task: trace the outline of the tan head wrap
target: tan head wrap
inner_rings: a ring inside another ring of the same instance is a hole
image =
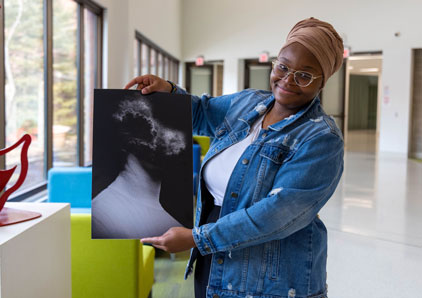
[[[314,18],[308,18],[297,23],[292,29],[288,35],[285,44],[280,51],[296,41],[306,47],[317,59],[323,71],[323,86],[324,86],[329,77],[333,75],[341,66],[343,62],[343,51],[344,51],[342,39],[331,24],[319,20]]]

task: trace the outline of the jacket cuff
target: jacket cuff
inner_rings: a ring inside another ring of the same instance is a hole
[[[199,227],[195,227],[192,229],[192,233],[195,244],[202,256],[217,252],[214,246],[208,236],[207,230],[208,226],[208,224],[206,224]]]

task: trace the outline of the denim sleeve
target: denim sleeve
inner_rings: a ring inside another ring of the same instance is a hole
[[[195,227],[192,232],[196,245],[202,255],[224,251],[239,249],[277,239],[282,239],[309,225],[334,192],[341,177],[343,169],[343,141],[339,136],[331,132],[325,132],[314,137],[303,144],[291,159],[281,166],[276,175],[272,189],[267,196],[246,209],[241,209],[222,217],[215,223],[206,224],[199,227]]]
[[[203,95],[200,97],[195,95],[191,95],[192,101],[192,117],[193,135],[200,135],[214,137],[216,128],[222,123],[231,105],[232,100],[240,96],[242,92],[216,97],[212,97],[208,95]],[[180,94],[188,94],[186,91],[179,87],[177,87],[175,93]]]

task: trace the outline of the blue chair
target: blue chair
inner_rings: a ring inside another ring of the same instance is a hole
[[[71,249],[72,277],[72,292],[75,297],[97,297],[112,298],[117,297],[117,293],[125,297],[136,298],[144,298],[151,297],[151,293],[154,276],[154,260],[155,252],[154,248],[145,246],[138,240],[115,239],[111,240],[91,240],[91,203],[92,167],[67,167],[65,168],[53,168],[48,171],[48,202],[65,202],[71,204],[71,223],[72,245]]]
[[[48,202],[66,202],[70,203],[73,212],[90,213],[92,192],[91,188],[92,182],[92,167],[65,167],[61,168],[53,168],[48,171]]]

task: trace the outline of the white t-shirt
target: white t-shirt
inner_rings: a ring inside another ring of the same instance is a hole
[[[248,146],[257,138],[262,127],[262,122],[264,118],[265,114],[264,114],[254,123],[248,136],[243,140],[226,149],[208,161],[203,170],[204,172],[204,179],[206,187],[214,198],[214,204],[217,206],[222,206],[223,201],[227,186],[232,172],[240,157]]]

